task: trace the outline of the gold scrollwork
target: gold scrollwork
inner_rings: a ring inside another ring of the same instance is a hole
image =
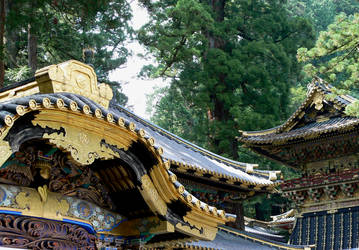
[[[142,188],[140,191],[145,200],[148,205],[152,210],[152,211],[161,215],[165,215],[167,212],[167,206],[166,204],[160,196],[150,178],[148,175],[141,176]]]
[[[23,210],[22,214],[24,215],[40,217],[51,219],[61,220],[63,216],[66,216],[68,211],[70,207],[69,203],[65,199],[61,199],[61,196],[55,193],[48,192],[47,188],[43,187],[39,187],[38,192],[36,190],[29,188],[22,188],[22,192],[19,193],[15,198],[16,203],[18,204],[19,208]]]

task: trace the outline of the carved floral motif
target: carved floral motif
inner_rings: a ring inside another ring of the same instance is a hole
[[[51,148],[46,151],[29,146],[24,148],[19,152],[14,153],[0,168],[0,183],[16,185],[28,187],[31,186],[38,186],[47,185],[48,191],[62,194],[68,196],[75,197],[92,202],[106,208],[113,208],[113,204],[105,187],[89,166],[85,166],[78,164],[73,161],[64,153],[55,148]]]
[[[95,243],[96,237],[88,232],[83,228],[79,226],[67,223],[46,220],[28,217],[0,214],[0,245],[21,248],[44,249],[96,249]]]

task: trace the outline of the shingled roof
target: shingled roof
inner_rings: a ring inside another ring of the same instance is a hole
[[[279,145],[306,140],[309,140],[320,137],[326,134],[338,132],[344,132],[352,130],[359,124],[359,118],[345,115],[345,108],[350,104],[358,100],[353,97],[348,95],[338,95],[332,100],[327,100],[325,95],[332,94],[332,86],[331,86],[320,79],[315,79],[308,87],[307,97],[301,105],[289,118],[286,122],[279,126],[270,129],[258,131],[240,131],[241,134],[238,140],[249,146],[252,145],[263,145],[272,144]]]

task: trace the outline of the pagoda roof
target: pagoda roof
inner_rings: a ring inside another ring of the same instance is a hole
[[[265,145],[281,145],[316,139],[332,133],[343,133],[354,129],[359,123],[359,119],[345,114],[345,108],[350,104],[358,100],[349,95],[337,95],[334,99],[330,100],[326,99],[326,95],[333,94],[332,86],[317,78],[309,84],[306,98],[297,110],[290,116],[288,120],[281,125],[273,128],[259,131],[240,131],[241,135],[238,139],[249,147]]]

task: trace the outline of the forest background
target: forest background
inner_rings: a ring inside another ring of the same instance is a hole
[[[288,168],[260,157],[238,144],[236,138],[241,130],[260,130],[273,127],[284,122],[305,97],[306,85],[316,76],[323,78],[334,86],[337,93],[348,92],[357,97],[359,92],[359,2],[355,0],[141,0],[137,2],[148,11],[150,19],[140,30],[133,30],[130,24],[132,14],[129,0],[0,0],[0,87],[31,77],[38,68],[72,59],[80,60],[93,65],[100,82],[108,82],[115,92],[114,104],[126,105],[128,99],[121,91],[121,82],[108,80],[111,71],[124,66],[131,52],[128,48],[128,41],[138,40],[146,49],[145,57],[151,56],[156,61],[143,67],[140,77],[168,79],[169,83],[167,87],[157,89],[148,99],[148,111],[152,114],[151,121],[171,132],[220,155],[244,162],[258,163],[261,169],[281,169],[285,178],[293,178],[300,175]],[[275,205],[289,203],[277,194],[270,199],[259,197],[246,201],[246,215],[260,219],[268,219]],[[359,104],[355,103],[346,110],[348,114],[359,115]]]

